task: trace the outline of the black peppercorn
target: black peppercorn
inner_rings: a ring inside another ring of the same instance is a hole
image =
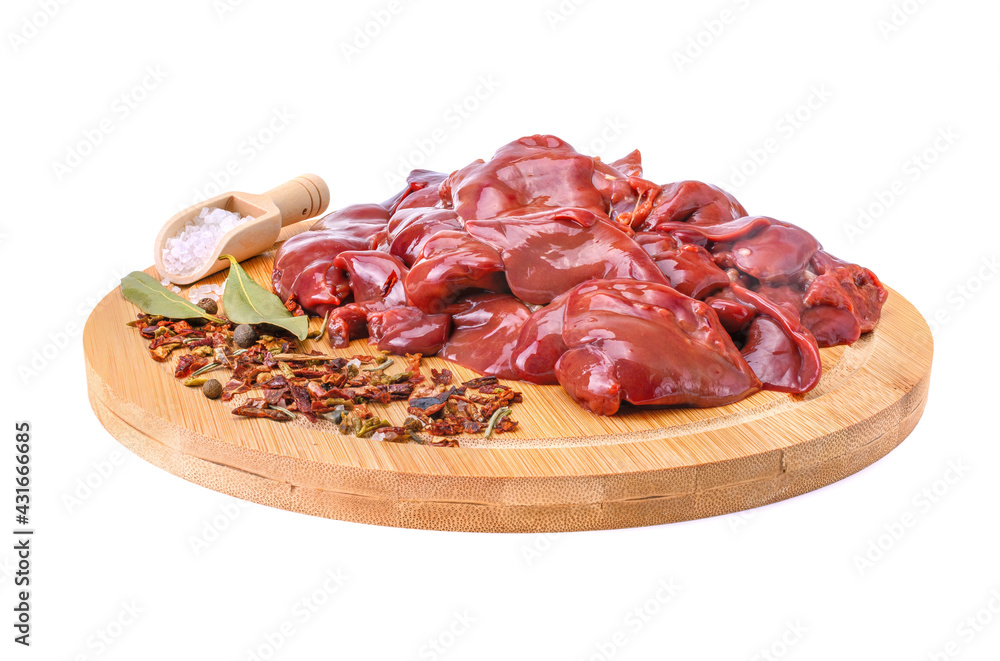
[[[210,379],[203,384],[202,389],[204,396],[210,399],[218,399],[222,394],[223,386],[217,379]]]
[[[235,328],[234,335],[234,343],[241,348],[247,349],[253,346],[256,342],[258,338],[258,334],[254,328],[248,324],[240,324]]]
[[[216,315],[218,312],[218,305],[216,301],[210,298],[205,297],[198,301],[197,306],[203,309],[207,313],[211,315]]]

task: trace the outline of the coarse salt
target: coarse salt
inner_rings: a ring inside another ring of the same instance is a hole
[[[173,292],[179,294],[181,293],[181,289],[176,285],[172,285],[169,279],[164,278],[161,282],[162,286],[169,288]]]
[[[200,285],[190,288],[187,293],[189,299],[192,303],[196,303],[205,298],[209,298],[216,301],[220,300],[225,288],[225,280],[220,285]]]
[[[241,216],[237,213],[214,207],[204,207],[196,217],[186,223],[184,227],[173,237],[167,239],[162,250],[162,263],[167,272],[173,275],[182,276],[191,274],[211,256],[222,237],[236,227],[254,218],[250,216]]]

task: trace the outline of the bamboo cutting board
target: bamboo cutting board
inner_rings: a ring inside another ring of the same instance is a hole
[[[877,329],[849,347],[822,349],[823,377],[817,388],[803,396],[764,391],[733,405],[709,409],[631,410],[609,418],[592,415],[575,404],[560,387],[511,382],[525,397],[514,409],[518,431],[489,438],[459,436],[460,448],[444,448],[382,442],[341,435],[331,423],[278,422],[232,416],[236,402],[211,401],[173,378],[177,351],[167,363],[154,363],[137,331],[124,325],[138,312],[116,289],[101,301],[88,319],[83,337],[90,402],[100,421],[122,444],[147,461],[189,481],[246,500],[323,517],[388,526],[463,531],[512,532],[568,531],[643,526],[717,515],[752,508],[814,490],[852,474],[886,455],[913,430],[926,404],[933,344],[927,324],[910,303],[892,290]],[[257,282],[269,282],[273,252],[243,263]],[[477,374],[441,359],[424,360],[424,370],[447,366],[460,381]],[[398,424],[405,416],[405,402],[395,402],[383,416]],[[361,339],[341,354],[377,353]],[[222,273],[201,282],[221,283]],[[336,353],[320,342],[323,353]]]

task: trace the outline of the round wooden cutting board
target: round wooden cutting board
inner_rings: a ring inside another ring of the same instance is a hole
[[[89,397],[98,418],[113,436],[143,459],[191,482],[246,500],[323,517],[381,525],[459,531],[516,532],[566,531],[644,526],[717,515],[756,507],[813,490],[849,476],[887,454],[913,430],[926,404],[933,344],[927,324],[910,303],[892,290],[877,329],[849,347],[822,349],[823,376],[819,385],[804,397],[764,391],[736,404],[709,409],[629,410],[612,417],[593,416],[576,405],[560,387],[511,382],[525,397],[513,410],[519,430],[491,438],[459,437],[460,448],[388,443],[340,435],[331,423],[276,422],[231,415],[236,402],[210,401],[172,377],[178,351],[168,363],[154,363],[136,329],[125,326],[138,312],[116,289],[97,305],[85,326],[84,339]],[[257,282],[268,283],[273,252],[243,263]],[[423,369],[447,367],[463,382],[477,374],[438,358],[425,359]],[[394,402],[382,416],[399,424],[405,416],[405,403]],[[356,341],[340,354],[377,353],[363,341]],[[201,282],[221,283],[224,272]],[[337,354],[323,341],[314,348]]]

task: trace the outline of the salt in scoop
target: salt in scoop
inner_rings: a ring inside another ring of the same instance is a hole
[[[330,196],[327,184],[318,176],[305,173],[262,194],[254,194],[239,192],[227,192],[190,207],[172,217],[159,232],[154,244],[154,261],[161,276],[178,285],[187,285],[226,268],[230,262],[225,260],[219,261],[219,255],[231,254],[239,261],[244,261],[269,249],[278,238],[281,228],[322,214],[327,208]],[[182,274],[170,273],[164,266],[162,253],[167,241],[175,236],[206,207],[219,208],[253,218],[229,230],[217,243],[207,258],[192,271]]]

